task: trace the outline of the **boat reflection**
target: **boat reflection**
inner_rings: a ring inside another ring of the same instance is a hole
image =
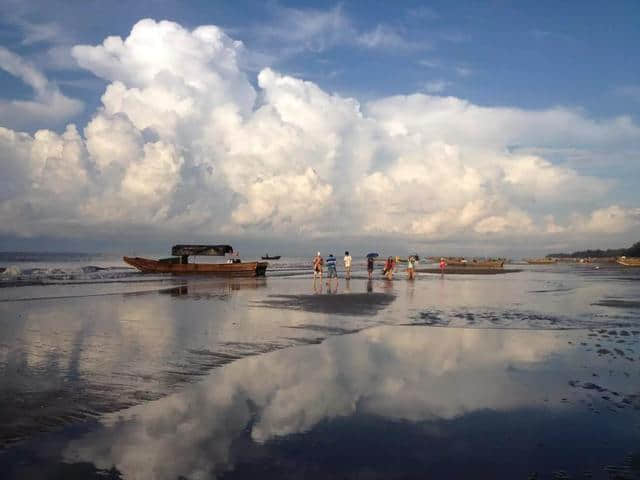
[[[196,299],[218,298],[221,296],[227,295],[240,290],[265,288],[267,284],[266,277],[256,277],[254,278],[225,278],[207,282],[195,281],[182,285],[165,289],[159,291],[159,293],[169,295],[173,297],[188,297]]]

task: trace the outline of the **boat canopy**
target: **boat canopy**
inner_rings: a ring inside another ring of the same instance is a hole
[[[190,256],[194,255],[205,256],[223,256],[227,253],[233,253],[233,248],[229,245],[179,245],[174,245],[170,253],[174,256]]]

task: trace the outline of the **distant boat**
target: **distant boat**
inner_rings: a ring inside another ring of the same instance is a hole
[[[282,257],[280,255],[274,256],[269,256],[269,254],[267,254],[261,257],[262,260],[278,260]]]
[[[542,258],[538,259],[525,259],[525,261],[529,264],[552,264],[557,263],[557,259],[545,258]]]
[[[173,257],[155,260],[138,257],[123,257],[124,261],[144,273],[166,273],[187,275],[194,274],[201,274],[231,276],[235,277],[240,276],[252,277],[265,275],[268,264],[267,262],[242,262],[238,259],[234,259],[227,263],[208,264],[188,263],[188,257],[193,255],[208,256],[223,256],[234,251],[230,245],[176,245],[171,248]]]
[[[618,257],[616,260],[618,264],[620,264],[624,266],[635,267],[640,267],[640,257],[631,257],[621,256],[623,257]]]
[[[407,257],[394,257],[396,258],[396,262],[401,263],[406,263],[408,262],[408,258],[413,257],[415,262],[419,262],[420,259],[419,256],[420,255],[414,254]]]

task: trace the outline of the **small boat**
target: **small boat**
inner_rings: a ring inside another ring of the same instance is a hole
[[[629,257],[623,256],[616,259],[617,263],[624,266],[635,267],[640,267],[640,257]]]
[[[542,258],[538,259],[525,259],[525,261],[529,264],[539,265],[542,264],[553,264],[557,263],[557,259],[547,258]]]
[[[282,257],[279,255],[273,256],[269,256],[269,254],[267,254],[261,257],[262,260],[278,260]]]
[[[201,264],[188,262],[188,257],[193,255],[214,256],[223,256],[227,253],[233,253],[232,247],[228,245],[174,245],[172,249],[172,257],[164,259],[155,260],[138,257],[123,257],[124,261],[144,273],[166,273],[187,275],[194,274],[220,275],[237,277],[242,276],[246,277],[265,276],[268,262],[242,262],[238,259],[230,259],[230,263],[219,263]]]
[[[463,258],[445,258],[445,260],[447,267],[452,266],[458,267],[475,268],[503,268],[505,260],[504,259],[488,260],[481,260],[473,259],[469,261]]]

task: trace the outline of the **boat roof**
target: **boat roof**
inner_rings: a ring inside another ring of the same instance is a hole
[[[174,256],[187,256],[191,255],[210,256],[223,256],[227,253],[233,253],[233,248],[229,245],[198,245],[181,244],[172,246],[171,253]]]

